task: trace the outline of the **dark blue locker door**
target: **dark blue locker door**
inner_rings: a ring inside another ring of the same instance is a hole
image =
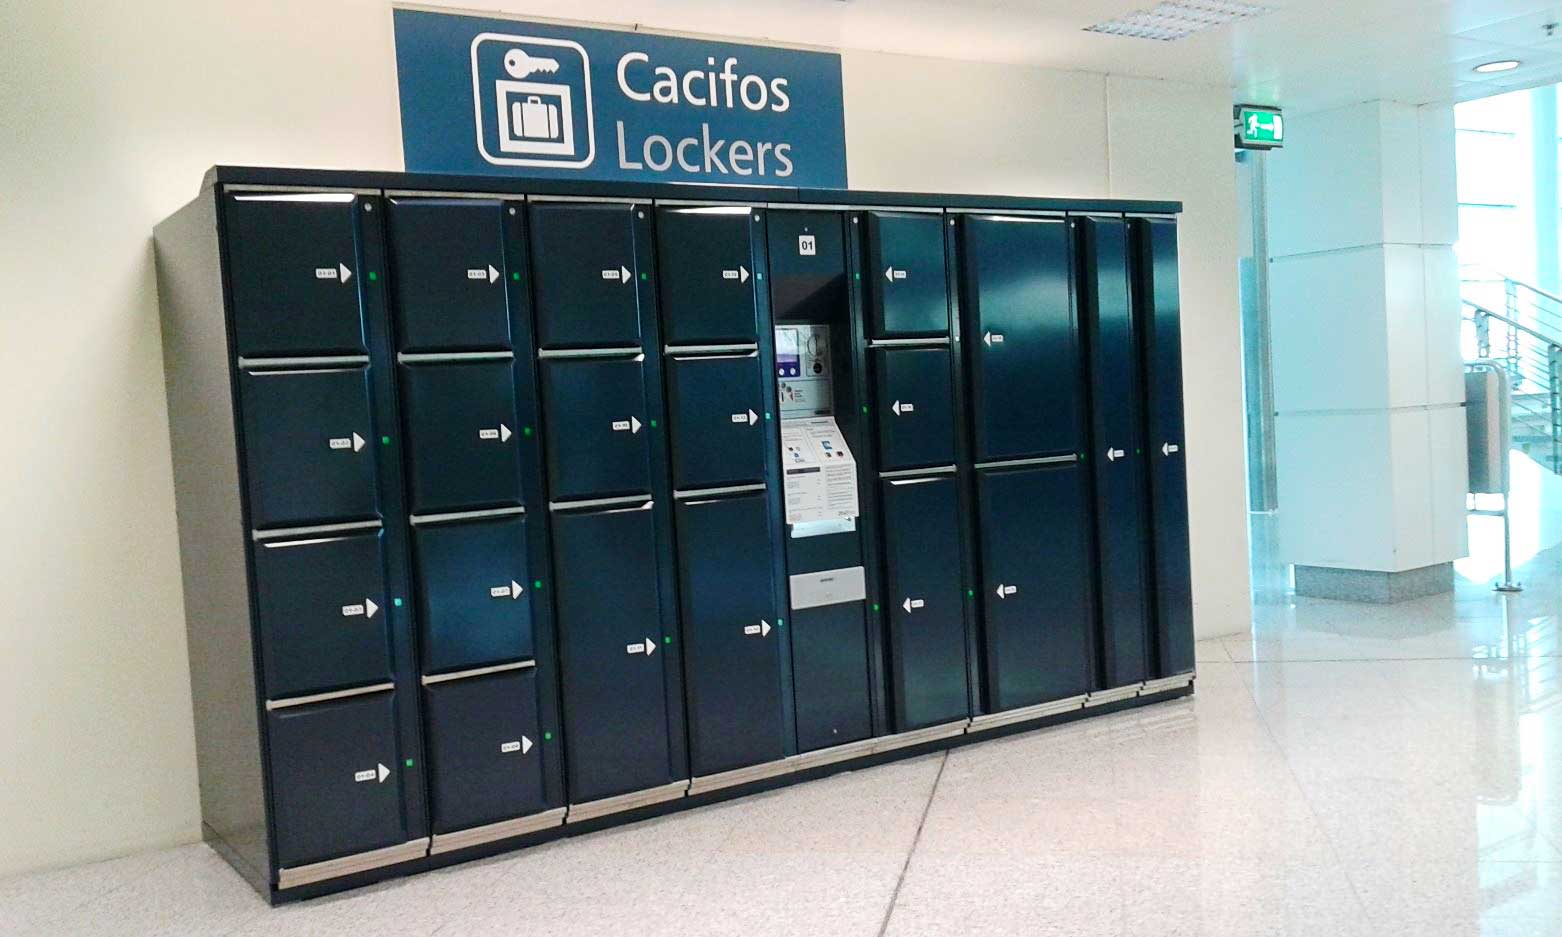
[[[944,216],[934,213],[868,212],[868,262],[869,305],[873,338],[932,336],[947,334],[950,325],[944,245]]]
[[[1067,226],[1060,220],[999,216],[968,216],[964,222],[963,270],[965,279],[967,328],[965,342],[969,350],[972,417],[976,462],[1078,451],[1081,439],[1079,354],[1070,294],[1070,258]]]
[[[621,204],[534,203],[529,208],[533,285],[539,347],[549,349],[633,346],[641,343],[641,313],[636,285],[635,215],[645,207]]]
[[[425,672],[454,671],[528,658],[533,655],[533,625],[531,617],[527,558],[526,517],[515,516],[496,519],[417,526],[413,532],[417,590]]]
[[[366,519],[379,516],[373,422],[371,418],[367,368],[342,368],[305,371],[241,372],[240,391],[244,429],[244,450],[252,526],[259,528],[295,526]]]
[[[254,561],[265,696],[275,700],[392,680],[382,531],[348,536],[289,541],[263,541],[255,546]]]
[[[399,349],[406,352],[426,352],[507,349],[511,343],[503,230],[504,206],[499,200],[403,198],[389,199],[390,253]]]
[[[557,499],[602,497],[650,491],[650,479],[647,416],[642,356],[605,359],[546,359],[542,363],[548,469],[552,492]]]
[[[601,511],[555,512],[553,522],[557,589],[556,608],[559,637],[569,801],[576,804],[674,781],[669,764],[668,726],[663,671],[664,636],[661,632],[654,515],[649,502],[644,506]]]
[[[390,691],[268,711],[267,734],[277,866],[287,868],[405,843],[410,837],[404,820],[400,754],[398,749],[393,695]]]
[[[542,740],[538,723],[535,671],[528,669],[489,674],[430,685],[425,692],[429,783],[434,833],[446,833],[538,812],[545,807],[542,777]]]
[[[1177,222],[1171,219],[1144,219],[1137,221],[1139,238],[1138,259],[1142,312],[1147,439],[1153,538],[1159,676],[1190,672],[1195,667],[1189,547],[1180,332],[1180,305],[1178,271]]]
[[[404,365],[400,368],[404,414],[408,437],[408,485],[413,513],[451,512],[522,504],[519,450],[521,428],[518,424],[512,361],[500,360]]]
[[[1139,407],[1140,357],[1129,291],[1126,225],[1123,221],[1090,218],[1080,221],[1089,281],[1085,313],[1091,367],[1093,436],[1102,638],[1103,676],[1109,686],[1122,686],[1149,677],[1147,581],[1145,563],[1148,534],[1141,478],[1145,468]]]
[[[246,357],[366,353],[360,290],[364,272],[360,270],[357,216],[361,210],[358,198],[349,194],[243,193],[226,195],[224,210],[237,353]]]
[[[676,505],[691,755],[694,775],[704,775],[783,758],[781,672],[772,535],[767,497],[764,492],[728,498],[681,501]]]
[[[883,488],[884,548],[886,563],[886,598],[889,617],[892,698],[897,732],[968,717],[969,708],[958,525],[958,488],[954,476],[936,478],[891,480]]]
[[[983,611],[989,707],[995,712],[1085,693],[1088,689],[1092,665],[1089,635],[1094,621],[1088,536],[1089,504],[1085,470],[1076,463],[1017,470],[977,472],[978,524],[981,548],[981,606]]]
[[[671,432],[673,487],[683,490],[759,482],[764,478],[765,435],[767,428],[758,353],[696,357],[672,356],[667,360],[668,407]]]
[[[873,350],[877,397],[880,469],[886,471],[951,464],[955,461],[950,354],[948,347],[932,348],[879,348]]]
[[[792,610],[789,620],[798,749],[805,752],[864,739],[871,734],[867,644],[862,601]]]
[[[663,208],[658,209],[657,225],[658,268],[664,341],[673,345],[753,342],[756,338],[756,278],[753,271],[752,242],[756,225],[752,211],[742,208]]]

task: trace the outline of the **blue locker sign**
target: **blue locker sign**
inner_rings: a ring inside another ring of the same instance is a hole
[[[828,53],[398,8],[393,13],[404,157],[407,171],[605,180],[843,188],[847,185],[840,55]]]

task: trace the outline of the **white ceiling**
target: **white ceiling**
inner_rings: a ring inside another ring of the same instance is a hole
[[[1470,99],[1562,80],[1562,26],[1554,39],[1545,36],[1544,24],[1562,21],[1562,3],[1533,0],[1248,0],[1274,8],[1274,12],[1168,43],[1083,32],[1083,27],[1155,5],[1156,0],[747,0],[742,3],[694,0],[498,0],[507,12],[814,45],[1004,62],[1231,85],[1236,99],[1307,111],[1382,97],[1414,104]],[[1487,76],[1472,72],[1473,65],[1500,58],[1515,58],[1525,63],[1514,71]]]

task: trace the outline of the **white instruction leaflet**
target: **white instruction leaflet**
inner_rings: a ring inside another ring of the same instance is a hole
[[[794,525],[827,520],[851,519],[859,515],[855,459],[833,417],[816,417],[807,419],[783,420],[782,427],[783,461],[787,522]]]

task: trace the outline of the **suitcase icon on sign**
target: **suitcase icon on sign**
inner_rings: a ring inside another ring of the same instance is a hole
[[[503,153],[561,156],[575,156],[572,90],[570,85],[530,81],[496,80],[498,146]]]
[[[560,137],[558,106],[543,102],[539,96],[531,95],[523,101],[511,101],[512,127],[518,129],[518,136],[529,139],[555,140]]]

